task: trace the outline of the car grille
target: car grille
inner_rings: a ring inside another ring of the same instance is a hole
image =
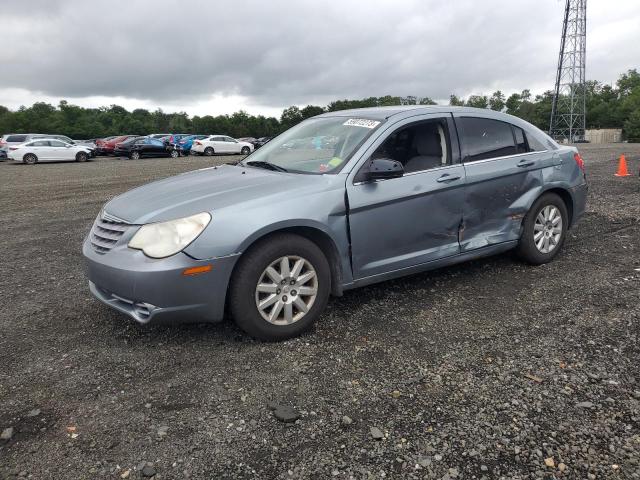
[[[102,212],[93,225],[90,235],[91,245],[97,253],[104,254],[111,250],[122,236],[131,226],[131,225],[104,212]]]

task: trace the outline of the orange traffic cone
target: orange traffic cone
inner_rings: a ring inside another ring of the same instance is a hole
[[[615,175],[620,177],[625,176],[630,176],[630,174],[628,171],[626,161],[624,154],[622,154],[619,160],[619,164],[617,172]]]

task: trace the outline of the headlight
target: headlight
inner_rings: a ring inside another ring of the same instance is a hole
[[[211,220],[211,214],[204,212],[188,217],[159,223],[155,223],[144,225],[139,229],[127,245],[131,248],[143,250],[145,255],[154,258],[164,258],[175,254],[181,251],[198,237]]]

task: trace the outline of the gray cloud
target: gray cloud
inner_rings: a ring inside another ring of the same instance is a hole
[[[267,2],[249,1],[116,1],[102,2],[81,0],[21,2],[10,0],[3,3],[0,61],[5,73],[0,77],[0,88],[18,88],[58,97],[118,96],[171,104],[192,103],[215,94],[245,96],[255,105],[277,106],[388,94],[429,96],[433,98],[447,98],[451,94],[486,93],[494,89],[552,88],[563,4],[555,0],[499,0],[442,2],[430,0],[362,1],[351,0],[310,2],[275,0]],[[589,69],[589,77],[610,81],[626,69],[634,66],[635,47],[640,39],[637,28],[620,32],[615,53],[608,52],[610,37],[596,34],[595,45],[588,42],[589,58],[600,63]],[[619,2],[617,17],[596,5],[599,16],[589,27],[598,29],[640,14],[640,6],[635,1]]]

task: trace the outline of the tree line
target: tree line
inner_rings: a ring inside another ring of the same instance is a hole
[[[326,112],[355,108],[402,105],[436,105],[430,97],[404,96],[384,96],[353,100],[336,100],[325,106],[308,105],[303,108],[292,106],[283,110],[280,118],[251,115],[244,111],[239,111],[229,115],[210,115],[189,117],[186,113],[165,113],[161,109],[151,112],[145,109],[128,110],[118,105],[96,108],[86,108],[73,105],[62,99],[57,107],[43,102],[34,103],[31,107],[22,106],[16,112],[0,105],[0,133],[41,133],[62,134],[79,139],[96,138],[119,134],[180,133],[222,133],[237,137],[254,137],[273,136],[310,117]],[[640,141],[640,74],[634,69],[620,75],[614,86],[595,81],[587,81],[586,120],[587,128],[622,128],[624,137],[631,141]],[[450,105],[484,108],[505,112],[524,119],[544,130],[548,130],[554,92],[548,91],[534,97],[528,89],[506,97],[500,90],[488,95],[472,95],[465,99],[451,94],[449,101]]]

